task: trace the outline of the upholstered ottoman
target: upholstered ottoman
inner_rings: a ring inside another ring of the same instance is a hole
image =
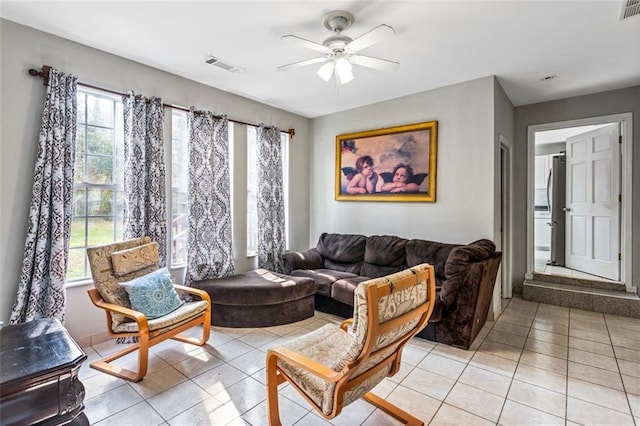
[[[263,269],[259,269],[229,277],[193,282],[190,286],[207,291],[211,298],[211,325],[239,328],[246,327],[262,327],[278,325],[299,321],[314,316],[314,306],[315,284],[313,279],[305,277],[296,277],[275,273]]]

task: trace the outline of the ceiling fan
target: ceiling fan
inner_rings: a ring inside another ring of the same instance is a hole
[[[392,61],[359,54],[358,52],[389,37],[395,33],[392,27],[383,24],[355,39],[341,33],[344,29],[349,28],[354,21],[353,15],[345,11],[338,10],[330,12],[324,16],[323,21],[325,27],[335,33],[325,39],[322,44],[292,35],[281,36],[282,40],[292,42],[304,47],[320,52],[322,56],[281,66],[277,68],[279,72],[315,64],[323,64],[316,73],[324,80],[329,81],[334,74],[341,85],[353,80],[352,65],[358,65],[385,71],[393,71],[399,67],[399,63]]]

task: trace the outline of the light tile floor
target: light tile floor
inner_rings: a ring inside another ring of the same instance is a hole
[[[498,321],[487,323],[469,351],[416,338],[404,350],[401,370],[397,375],[386,379],[376,388],[376,392],[431,425],[518,425],[533,424],[566,425],[585,424],[640,425],[640,320],[525,301],[515,298],[510,300]],[[266,425],[265,378],[265,355],[268,348],[330,322],[340,323],[341,319],[318,311],[314,317],[294,324],[258,329],[213,328],[207,347],[199,347],[168,341],[152,348],[149,372],[142,382],[133,384],[96,371],[83,364],[80,377],[86,388],[86,413],[92,425]],[[339,417],[329,422],[320,417],[289,385],[280,389],[280,408],[283,425],[397,425],[396,421],[364,401],[359,401],[347,407]],[[85,348],[90,361],[115,350],[116,344],[109,342]],[[135,363],[135,358],[128,354],[126,362]]]

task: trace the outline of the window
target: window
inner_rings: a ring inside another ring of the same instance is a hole
[[[258,228],[257,205],[258,170],[257,153],[257,132],[255,127],[251,126],[247,126],[247,256],[256,256],[258,248]],[[285,133],[281,133],[281,139],[284,195],[285,209],[285,242],[287,250],[289,246],[288,237],[289,222],[288,207],[288,189],[289,185],[288,164],[288,151],[289,135]]]
[[[74,193],[67,281],[71,282],[86,279],[91,276],[86,257],[87,247],[123,240],[124,180],[124,137],[123,106],[120,97],[96,90],[78,87],[78,103]],[[170,243],[168,264],[172,267],[182,267],[187,263],[188,197],[188,121],[187,112],[173,109],[171,119],[171,173],[167,183],[170,187]],[[255,255],[257,251],[257,224],[256,181],[257,177],[256,148],[256,133],[254,127],[249,127],[249,206],[249,251]],[[283,140],[283,160],[285,175],[285,204],[287,199],[287,134]],[[229,139],[233,140],[233,126],[229,126]],[[233,163],[231,146],[230,142],[230,162]]]
[[[185,265],[187,261],[187,237],[188,225],[188,161],[189,157],[188,148],[188,122],[187,112],[174,109],[172,111],[172,139],[171,150],[172,162],[171,185],[171,224],[170,228],[171,248],[171,266],[176,267]]]
[[[123,112],[121,99],[105,93],[79,88],[77,96],[77,125],[74,192],[69,258],[67,273],[67,281],[76,281],[90,276],[85,253],[88,246],[106,244],[122,239],[123,233]]]

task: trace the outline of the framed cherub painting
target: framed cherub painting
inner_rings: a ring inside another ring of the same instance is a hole
[[[368,131],[340,135],[336,136],[336,183],[335,188],[336,200],[353,201],[395,201],[418,202],[435,202],[436,198],[437,121],[426,122]]]

